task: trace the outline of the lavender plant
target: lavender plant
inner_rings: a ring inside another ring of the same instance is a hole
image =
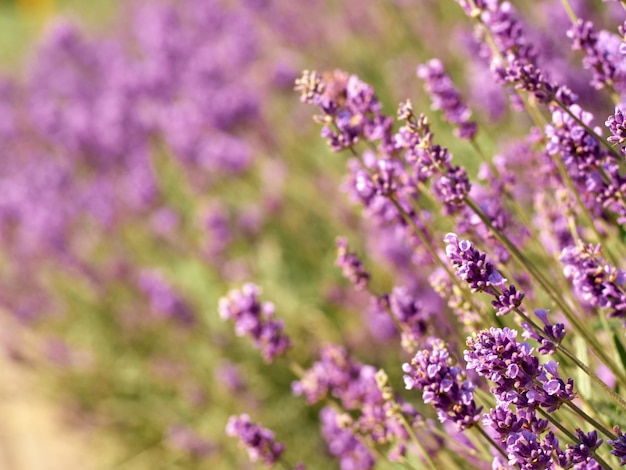
[[[305,12],[326,21],[302,21],[300,7],[285,1],[210,2],[195,0],[172,2],[132,3],[113,33],[94,37],[69,21],[50,28],[23,79],[6,79],[0,87],[0,132],[7,154],[0,176],[0,241],[6,256],[0,302],[21,331],[35,331],[48,359],[13,348],[13,357],[55,367],[53,375],[78,418],[123,435],[126,445],[114,463],[153,466],[168,459],[184,467],[244,468],[248,459],[260,467],[368,469],[383,468],[612,469],[626,463],[625,440],[624,249],[624,2],[549,1],[537,8],[498,0],[459,1],[310,4]],[[294,81],[302,103],[314,106],[322,140],[288,90],[302,64],[330,72],[305,71]],[[442,31],[451,32],[454,48],[439,40]]]

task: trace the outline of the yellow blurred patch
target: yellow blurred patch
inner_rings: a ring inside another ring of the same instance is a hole
[[[20,12],[24,15],[33,19],[45,19],[52,15],[55,9],[55,0],[18,0],[17,2]]]

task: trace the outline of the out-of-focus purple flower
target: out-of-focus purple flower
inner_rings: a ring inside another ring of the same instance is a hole
[[[366,271],[362,262],[356,253],[349,251],[347,239],[341,237],[336,239],[337,251],[337,256],[336,265],[342,269],[345,277],[354,285],[357,290],[361,290],[366,289],[370,279],[370,274]]]
[[[454,131],[458,137],[468,140],[472,140],[477,132],[477,126],[475,122],[470,121],[471,111],[463,101],[460,94],[454,85],[451,79],[445,72],[442,62],[438,59],[432,59],[425,64],[418,66],[417,71],[417,76],[425,81],[425,89],[431,96],[433,102],[432,109],[441,109],[444,113],[444,118],[449,122],[457,126]]]
[[[361,364],[350,357],[343,347],[331,345],[323,348],[320,355],[320,360],[312,365],[299,380],[292,384],[292,390],[295,395],[304,395],[309,404],[316,403],[329,395],[340,399],[345,409],[353,409],[361,406],[364,402],[379,400],[381,395],[376,385],[375,377],[376,369],[371,366]]]
[[[286,352],[291,345],[290,339],[285,334],[282,320],[274,320],[274,305],[269,302],[261,302],[259,298],[260,288],[253,284],[249,283],[243,286],[241,290],[232,290],[227,296],[220,299],[218,308],[221,319],[232,320],[235,324],[235,331],[238,336],[250,336],[253,340],[255,347],[260,349],[267,363]]]
[[[139,281],[139,286],[145,295],[149,297],[151,308],[156,314],[167,318],[171,318],[183,324],[192,324],[195,320],[195,316],[192,309],[172,288],[159,273],[151,271],[145,271],[140,274]]]
[[[585,244],[580,243],[566,248],[562,251],[560,259],[563,264],[565,276],[572,281],[576,295],[590,305],[609,310],[609,317],[626,318],[626,296],[625,287],[626,279],[624,271],[609,264],[601,257],[601,245]]]
[[[421,389],[424,403],[430,403],[437,411],[440,422],[453,421],[460,430],[472,427],[479,419],[481,409],[476,404],[473,397],[473,391],[475,387],[469,380],[464,380],[464,373],[462,369],[451,365],[451,359],[448,351],[443,341],[436,341],[430,349],[425,349],[417,353],[410,363],[403,363],[402,370],[406,373],[403,377],[407,389]]]
[[[216,445],[199,436],[195,431],[186,426],[171,426],[167,431],[165,438],[167,443],[172,447],[188,454],[194,458],[200,459],[209,457],[216,449]]]
[[[296,80],[296,90],[300,91],[302,102],[317,105],[323,113],[314,119],[324,125],[321,132],[322,137],[326,138],[330,147],[335,151],[351,148],[360,140],[364,140],[374,143],[379,143],[384,147],[391,146],[391,135],[393,120],[381,113],[382,107],[372,87],[360,80],[357,76],[338,71],[323,76],[315,71],[304,71],[301,77]]]
[[[346,424],[344,419],[330,407],[323,407],[320,413],[320,417],[322,434],[328,445],[329,450],[332,455],[340,459],[340,470],[370,470],[374,467],[375,461],[374,457],[367,448],[354,434]],[[344,423],[343,427],[339,423]]]
[[[231,416],[228,421],[226,427],[226,434],[231,437],[238,437],[241,443],[247,450],[249,458],[253,462],[262,461],[268,465],[272,466],[279,460],[284,450],[284,444],[275,441],[274,433],[269,430],[251,422],[249,417],[246,413],[239,416]]]
[[[618,76],[618,70],[613,59],[598,39],[598,35],[594,29],[592,22],[578,19],[577,23],[568,30],[567,35],[572,41],[572,49],[584,51],[585,55],[583,62],[584,67],[591,70],[593,74],[591,85],[597,89],[601,89],[605,87],[614,87],[615,83],[621,79]]]

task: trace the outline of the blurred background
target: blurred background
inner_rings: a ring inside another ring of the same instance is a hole
[[[258,351],[217,316],[218,299],[249,280],[263,287],[263,298],[273,302],[295,344],[290,359],[308,367],[324,343],[340,342],[358,353],[359,361],[385,366],[397,384],[402,359],[391,322],[348,286],[335,266],[335,236],[347,236],[355,249],[369,252],[381,291],[400,281],[419,292],[424,286],[401,268],[412,254],[396,234],[371,228],[341,189],[347,156],[329,153],[308,108],[301,105],[292,85],[302,69],[348,70],[374,86],[387,114],[394,115],[398,101],[411,98],[416,109],[430,109],[414,71],[418,64],[442,56],[482,123],[493,123],[493,136],[505,127],[512,135],[528,126],[523,116],[508,113],[504,93],[494,85],[472,48],[470,26],[460,21],[464,14],[453,1],[338,1],[218,0],[138,1],[0,0],[0,287],[3,418],[0,428],[0,468],[15,470],[71,468],[94,469],[257,468],[223,431],[229,415],[246,412],[272,430],[286,446],[290,461],[305,461],[309,468],[338,468],[319,435],[318,407],[308,407],[289,390],[294,377],[286,360],[266,365]],[[454,140],[445,143],[475,174],[478,168],[465,143]],[[556,26],[540,11],[533,12],[548,41]],[[434,114],[434,132],[451,130]],[[499,142],[485,137],[484,146],[491,153]]]

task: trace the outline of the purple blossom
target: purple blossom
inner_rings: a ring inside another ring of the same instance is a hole
[[[622,432],[619,426],[615,426],[614,430],[617,434],[617,439],[613,440],[607,440],[606,442],[612,447],[611,454],[619,458],[620,460],[620,465],[622,466],[626,465],[626,435],[622,433]]]
[[[370,279],[370,274],[365,269],[365,267],[357,254],[348,250],[348,241],[344,238],[337,238],[336,242],[337,246],[337,260],[336,265],[343,270],[343,275],[354,285],[357,290],[361,290],[366,289]]]
[[[601,245],[586,244],[580,244],[565,248],[562,252],[560,258],[565,276],[572,281],[576,295],[589,305],[609,310],[609,317],[626,318],[626,293],[624,292],[625,274],[622,270],[614,267],[606,262],[601,255]]]
[[[456,234],[452,233],[448,233],[443,240],[446,242],[446,253],[454,268],[458,276],[469,284],[472,292],[480,292],[484,291],[493,295],[496,294],[492,287],[500,287],[504,286],[507,280],[499,273],[491,262],[487,261],[485,254],[474,248],[473,244],[467,240],[460,240]]]
[[[225,320],[229,319],[235,322],[235,331],[238,336],[248,335],[252,337],[255,347],[261,350],[266,361],[271,362],[278,356],[283,355],[291,345],[290,339],[284,333],[283,321],[274,319],[274,304],[267,302],[259,302],[260,288],[249,283],[243,286],[241,290],[232,290],[227,297],[220,299],[218,309],[221,318]]]
[[[572,49],[584,51],[585,55],[583,62],[584,67],[591,70],[593,74],[591,84],[594,88],[599,89],[606,87],[613,87],[615,82],[619,80],[618,74],[618,70],[613,59],[598,39],[598,35],[594,29],[592,22],[579,19],[576,24],[569,29],[567,33],[568,37],[572,40]]]
[[[322,434],[328,445],[329,450],[332,455],[340,459],[340,470],[370,470],[374,467],[375,461],[374,457],[367,448],[355,435],[345,423],[346,420],[339,415],[330,407],[323,407],[320,413],[320,417]]]
[[[521,326],[525,329],[523,336],[526,338],[532,338],[540,343],[540,347],[538,348],[538,352],[545,355],[554,353],[556,349],[556,345],[562,341],[566,333],[564,324],[561,323],[551,324],[547,317],[549,310],[535,309],[535,315],[541,320],[544,325],[543,330],[543,334],[537,332],[526,322],[522,322]]]
[[[215,444],[208,441],[203,438],[190,428],[185,426],[176,425],[169,428],[166,435],[166,442],[172,447],[187,453],[195,458],[206,458],[208,457],[217,450]]]
[[[474,334],[467,339],[467,349],[464,354],[468,369],[474,369],[478,375],[485,377],[495,384],[491,390],[501,402],[515,403],[518,408],[533,410],[537,406],[542,406],[548,413],[558,409],[562,404],[575,398],[573,379],[569,378],[565,382],[558,374],[557,363],[550,361],[543,365],[539,364],[538,358],[533,353],[533,349],[526,343],[517,343],[517,331],[506,328],[491,328]]]
[[[324,125],[321,132],[322,137],[326,138],[330,147],[335,151],[351,148],[362,139],[371,142],[380,142],[383,147],[391,145],[391,135],[393,120],[381,113],[382,107],[378,100],[372,87],[360,80],[357,76],[338,71],[323,76],[316,72],[304,71],[301,77],[296,80],[296,90],[300,91],[302,102],[317,105],[323,113],[316,117],[316,120]]]
[[[471,111],[463,101],[458,91],[455,87],[450,77],[445,73],[443,65],[441,61],[437,59],[432,59],[425,64],[418,66],[417,71],[417,76],[425,81],[425,89],[431,96],[433,103],[432,108],[442,110],[447,121],[457,126],[455,130],[456,135],[463,139],[472,140],[477,132],[477,126],[475,122],[470,121]]]
[[[279,460],[284,450],[284,444],[275,441],[274,433],[269,430],[251,422],[249,417],[246,413],[239,416],[231,416],[228,421],[226,427],[226,434],[231,437],[237,437],[243,446],[247,449],[248,455],[252,462],[262,461],[268,465],[272,466]]]
[[[402,370],[406,373],[403,377],[406,389],[421,389],[424,403],[430,403],[436,409],[440,422],[452,421],[458,426],[459,430],[470,428],[478,421],[481,408],[477,407],[473,397],[473,391],[475,387],[469,380],[464,380],[465,375],[462,369],[451,365],[452,360],[442,340],[434,343],[431,349],[425,349],[417,353],[410,363],[403,363]]]
[[[167,318],[171,318],[183,324],[193,324],[195,321],[195,316],[192,309],[172,288],[158,272],[145,271],[140,274],[138,285],[143,292],[149,298],[151,307],[156,314]]]
[[[615,107],[615,111],[614,114],[609,116],[605,122],[605,126],[609,129],[612,135],[607,138],[608,142],[619,145],[622,153],[626,154],[626,133],[626,125],[624,121],[624,115],[619,107]]]

